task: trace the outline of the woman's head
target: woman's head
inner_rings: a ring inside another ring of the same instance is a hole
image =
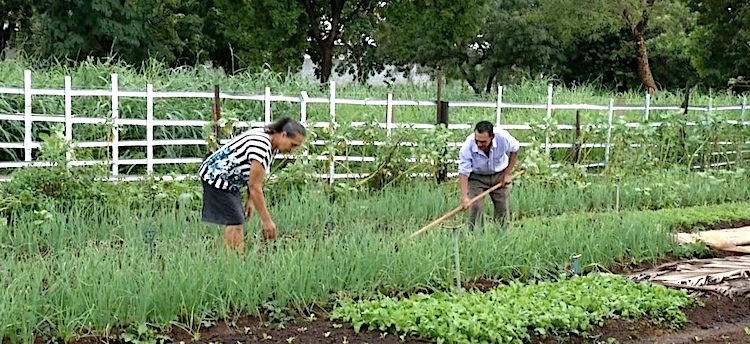
[[[304,141],[306,134],[306,129],[298,122],[287,116],[285,116],[271,123],[265,127],[267,132],[271,135],[272,146],[276,149],[283,153],[288,153],[301,145]]]

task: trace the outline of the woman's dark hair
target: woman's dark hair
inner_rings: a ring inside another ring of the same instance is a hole
[[[266,132],[270,134],[281,133],[286,133],[290,137],[295,137],[298,135],[306,136],[306,130],[304,126],[298,122],[288,116],[284,116],[269,124],[265,126]]]

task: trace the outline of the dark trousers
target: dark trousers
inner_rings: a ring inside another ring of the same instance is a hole
[[[512,185],[508,185],[495,190],[488,195],[493,203],[494,209],[494,220],[505,220],[509,211],[509,201]],[[472,173],[468,179],[469,197],[472,198],[489,189],[498,183],[502,173],[491,174],[493,175],[480,175]],[[485,203],[483,199],[474,203],[470,206],[468,220],[470,229],[474,229],[475,225]]]

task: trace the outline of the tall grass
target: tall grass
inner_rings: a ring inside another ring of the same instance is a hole
[[[56,215],[48,222],[38,223],[31,213],[21,216],[12,227],[0,226],[3,263],[0,268],[0,312],[3,316],[0,338],[31,340],[32,336],[55,336],[69,340],[82,333],[100,334],[114,328],[149,323],[163,328],[175,325],[197,331],[203,322],[232,317],[242,313],[259,314],[267,301],[276,307],[291,306],[301,310],[316,304],[325,305],[333,292],[366,293],[387,289],[408,291],[417,288],[445,289],[452,283],[452,240],[449,232],[436,230],[414,240],[407,239],[407,235],[418,228],[417,222],[406,223],[402,228],[385,231],[355,222],[329,233],[306,228],[294,233],[285,230],[275,243],[252,246],[244,257],[228,252],[222,248],[220,229],[196,223],[195,215],[186,210],[149,212],[87,204]],[[538,218],[511,222],[506,230],[494,228],[462,234],[460,244],[462,273],[465,279],[480,277],[527,279],[545,278],[565,271],[571,256],[580,253],[583,266],[611,267],[622,261],[655,259],[676,250],[668,234],[673,226],[684,223],[681,211],[640,211]],[[718,212],[737,217],[750,217],[748,203],[695,208],[691,212],[699,214]]]

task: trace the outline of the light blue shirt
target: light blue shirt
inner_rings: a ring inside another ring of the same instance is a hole
[[[501,172],[508,166],[509,160],[508,153],[517,152],[520,147],[519,141],[512,136],[507,130],[501,129],[494,129],[494,136],[488,157],[476,144],[473,133],[466,138],[460,150],[458,172],[461,175],[468,176],[472,173],[483,175],[489,175]]]

